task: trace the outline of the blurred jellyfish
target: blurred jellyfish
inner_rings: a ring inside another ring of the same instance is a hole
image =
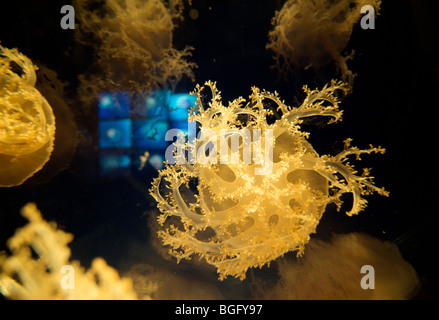
[[[224,298],[219,289],[215,284],[208,281],[198,274],[194,275],[176,270],[163,265],[163,261],[159,260],[162,264],[160,265],[157,263],[151,264],[143,262],[132,265],[127,272],[124,272],[124,276],[133,280],[133,288],[139,296],[149,296],[154,300],[220,300]],[[146,249],[142,248],[142,252]]]
[[[362,15],[361,8],[366,5],[372,5],[378,13],[381,0],[375,0],[288,0],[279,12],[277,11],[272,21],[274,28],[269,33],[269,41],[266,48],[274,52],[277,68],[285,73],[293,67],[300,68],[319,68],[331,63],[335,64],[340,73],[343,80],[352,85],[354,76],[347,66],[346,61],[353,55],[343,56],[342,52],[347,46],[354,26]]]
[[[71,259],[71,251],[68,244],[72,241],[73,235],[65,232],[57,227],[56,223],[45,221],[35,203],[28,203],[21,210],[22,216],[30,221],[27,225],[16,230],[15,234],[8,240],[8,246],[11,254],[7,255],[0,251],[0,296],[14,300],[92,300],[129,299],[133,300],[139,298],[133,290],[132,280],[120,277],[118,271],[109,266],[103,258],[98,257],[93,259],[91,267],[87,270],[82,267],[79,261]],[[142,295],[142,299],[149,299],[149,296]]]
[[[75,0],[74,5],[79,22],[78,40],[95,48],[98,58],[96,66],[97,72],[81,75],[80,79],[81,83],[80,89],[81,99],[87,99],[89,95],[94,95],[101,89],[113,89],[140,92],[145,92],[162,87],[174,87],[185,75],[192,79],[194,78],[192,70],[197,65],[186,60],[193,48],[187,47],[180,51],[172,47],[174,24],[174,20],[182,18],[182,1],[171,1],[167,4],[160,0],[107,0],[100,6],[98,1],[83,1]]]
[[[55,132],[55,118],[51,107],[47,101],[35,87],[37,67],[33,65],[32,61],[15,49],[11,50],[0,46],[0,187],[8,187],[20,185],[44,166],[49,159],[54,146]]]
[[[271,287],[262,285],[255,291],[255,298],[270,299],[358,299],[376,300],[387,299],[406,299],[411,297],[419,286],[419,280],[415,270],[401,255],[398,248],[394,243],[380,240],[366,234],[357,233],[334,235],[330,242],[317,239],[311,240],[307,247],[307,254],[296,261],[286,260],[279,261],[279,273],[280,279],[276,285]],[[363,288],[361,282],[365,274],[361,268],[366,265],[372,266],[374,270],[374,289]]]
[[[139,165],[138,170],[142,170],[145,166],[148,159],[150,155],[148,151],[145,151],[144,154],[139,156],[140,162],[140,167]]]
[[[164,163],[163,165],[164,159],[163,155],[155,154],[149,158],[149,163],[154,169],[158,170],[163,169]]]
[[[49,180],[56,175],[70,166],[71,162],[80,142],[80,133],[77,127],[74,111],[68,98],[65,89],[68,83],[61,81],[58,77],[57,72],[42,65],[41,64],[37,73],[38,79],[36,87],[47,100],[51,106],[56,119],[57,127],[55,134],[55,146],[51,156],[51,160],[45,167],[44,172],[38,178],[38,182],[45,180]]]

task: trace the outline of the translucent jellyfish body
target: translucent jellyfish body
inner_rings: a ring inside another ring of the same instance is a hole
[[[280,279],[276,285],[259,283],[255,292],[255,299],[280,300],[397,300],[412,298],[419,288],[420,282],[415,269],[406,261],[395,243],[378,239],[363,233],[334,234],[329,242],[318,239],[309,243],[306,255],[301,260],[285,259],[280,262],[278,271]],[[373,266],[374,274],[374,279],[369,281],[375,285],[373,290],[363,289],[365,274],[363,268]]]
[[[308,133],[299,130],[303,118],[317,116],[329,116],[333,122],[341,119],[342,112],[338,108],[338,102],[335,91],[347,91],[345,84],[334,82],[319,91],[305,88],[306,98],[299,108],[288,107],[277,95],[253,87],[249,102],[244,106],[245,99],[239,98],[230,103],[228,107],[223,106],[220,95],[214,83],[208,81],[205,85],[211,89],[212,99],[208,107],[203,105],[201,97],[204,87],[197,86],[194,93],[197,97],[196,108],[190,113],[190,119],[200,125],[200,132],[207,131],[211,136],[218,137],[216,142],[199,135],[193,144],[193,148],[180,137],[175,143],[175,164],[166,166],[155,180],[150,191],[163,214],[157,219],[162,227],[159,233],[164,245],[169,245],[171,254],[179,260],[197,254],[216,267],[220,280],[230,275],[244,280],[247,268],[262,266],[289,251],[297,251],[298,255],[302,254],[311,234],[314,233],[327,204],[334,203],[341,207],[341,194],[352,193],[353,205],[348,215],[357,214],[367,205],[363,195],[376,192],[387,196],[386,190],[375,187],[367,169],[360,177],[347,160],[352,155],[358,158],[362,153],[385,152],[381,147],[362,150],[350,146],[350,140],[345,140],[345,150],[335,156],[319,156],[307,140]],[[272,112],[267,107],[274,104],[283,115],[271,125],[267,120]],[[179,154],[183,147],[188,160],[183,162]],[[243,160],[249,149],[251,161]],[[202,157],[205,153],[211,160],[207,161]],[[238,137],[238,142],[233,142],[232,136]]]
[[[376,12],[378,12],[381,1],[377,0],[316,0],[312,1],[304,0],[288,0],[284,5],[281,10],[276,12],[272,22],[274,26],[273,30],[269,32],[269,42],[266,47],[275,53],[276,64],[279,69],[289,69],[293,67],[306,68],[310,67],[319,68],[334,61],[340,71],[342,79],[352,84],[353,75],[347,66],[346,61],[350,56],[344,57],[341,52],[346,48],[354,26],[362,16],[361,8],[366,5],[374,6]]]
[[[81,41],[94,46],[98,57],[97,66],[97,72],[80,76],[82,86],[79,94],[86,95],[104,89],[118,89],[141,92],[147,91],[162,86],[173,86],[185,76],[193,78],[192,70],[196,65],[186,60],[193,48],[187,47],[182,50],[175,49],[172,44],[175,19],[181,18],[182,1],[170,1],[167,6],[163,0],[106,0],[103,5],[98,1],[77,1],[73,2],[80,22],[78,35]]]
[[[31,60],[14,49],[11,50],[0,46],[0,187],[7,187],[19,185],[42,168],[49,159],[53,149],[55,132],[55,119],[50,105],[35,87],[36,77],[35,71],[37,67],[32,64]]]

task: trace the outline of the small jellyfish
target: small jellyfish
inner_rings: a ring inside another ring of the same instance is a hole
[[[55,118],[51,107],[47,101],[35,87],[37,67],[33,65],[32,61],[15,49],[11,50],[0,46],[0,187],[8,187],[20,185],[42,168],[49,159],[53,149],[55,133]]]
[[[193,48],[187,47],[182,50],[175,49],[172,44],[173,40],[174,20],[182,18],[182,1],[171,1],[167,4],[160,0],[106,0],[103,4],[96,1],[82,1],[76,0],[74,4],[79,22],[78,40],[95,48],[98,59],[95,67],[98,71],[80,77],[82,85],[80,92],[85,95],[104,89],[126,90],[136,92],[146,92],[159,87],[175,86],[185,75],[193,80],[194,76],[192,70],[197,65],[186,60]]]
[[[348,44],[354,26],[362,15],[361,8],[365,5],[373,6],[378,13],[381,0],[317,0],[313,1],[303,0],[288,0],[279,12],[277,11],[272,21],[274,28],[269,33],[269,41],[266,48],[273,51],[275,55],[276,65],[279,70],[290,70],[294,67],[301,68],[307,68],[312,67],[317,69],[334,62],[340,73],[343,80],[352,85],[354,76],[348,67],[346,61],[354,55],[343,56],[342,52]]]
[[[254,87],[248,103],[242,98],[235,99],[225,108],[215,84],[209,81],[202,87],[198,85],[194,93],[197,97],[196,106],[189,115],[189,120],[197,122],[201,130],[192,146],[179,136],[174,145],[173,154],[175,158],[168,157],[166,168],[160,171],[150,190],[163,214],[159,216],[158,221],[162,228],[158,233],[164,244],[170,246],[170,253],[179,260],[187,259],[193,254],[198,254],[216,268],[221,280],[230,275],[244,280],[247,268],[260,267],[290,251],[296,251],[298,255],[302,255],[311,235],[315,231],[328,203],[335,203],[340,210],[343,193],[352,194],[353,202],[348,215],[358,214],[365,208],[367,202],[362,196],[375,192],[386,196],[388,192],[375,186],[367,169],[359,176],[347,159],[352,156],[357,159],[364,153],[383,153],[384,149],[380,147],[361,150],[350,145],[351,139],[345,140],[345,150],[334,156],[325,155],[319,156],[307,139],[308,133],[300,131],[300,124],[306,117],[325,116],[331,118],[330,123],[341,119],[342,112],[338,108],[337,93],[348,91],[346,84],[334,81],[320,90],[303,89],[307,95],[301,106],[294,108],[288,107],[277,95]],[[207,87],[211,90],[212,98],[208,106],[202,103],[203,90]],[[273,113],[270,105],[283,115],[273,123],[270,117]]]

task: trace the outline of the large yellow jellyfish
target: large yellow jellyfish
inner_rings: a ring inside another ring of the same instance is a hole
[[[382,1],[378,0],[288,0],[279,12],[277,11],[272,21],[274,28],[269,33],[269,42],[266,47],[274,52],[277,69],[290,69],[294,66],[300,68],[319,68],[334,61],[341,74],[341,78],[351,84],[354,76],[345,62],[352,56],[343,56],[342,51],[346,48],[354,26],[362,15],[361,7],[368,5],[374,7],[377,14]]]
[[[326,116],[331,118],[330,123],[341,119],[342,113],[338,108],[339,101],[336,94],[347,91],[347,86],[340,82],[333,81],[321,90],[304,89],[307,96],[301,106],[296,108],[288,107],[279,96],[253,87],[249,101],[244,105],[246,99],[238,98],[225,107],[215,83],[209,81],[205,84],[211,90],[212,98],[207,107],[202,102],[204,86],[197,85],[194,93],[197,97],[196,106],[189,116],[190,121],[196,121],[200,127],[200,134],[193,144],[185,143],[181,135],[175,143],[174,157],[166,167],[154,181],[150,191],[163,214],[158,217],[159,224],[163,226],[159,233],[164,245],[169,245],[171,254],[179,260],[197,254],[216,267],[220,280],[230,275],[244,280],[248,268],[262,266],[290,251],[297,251],[298,255],[303,254],[305,245],[315,231],[327,204],[334,203],[340,208],[342,193],[352,193],[353,203],[348,215],[357,214],[365,208],[367,202],[362,196],[375,192],[387,196],[385,189],[375,187],[367,169],[359,176],[348,160],[349,155],[358,158],[364,153],[383,153],[384,149],[380,147],[363,150],[350,146],[350,139],[345,140],[345,150],[334,156],[319,156],[307,140],[308,133],[300,131],[301,120],[307,117]],[[275,108],[283,115],[275,121],[270,120],[270,106]]]
[[[164,1],[158,0],[106,0],[104,4],[94,1],[75,0],[74,5],[79,22],[78,24],[80,40],[95,47],[98,58],[97,64],[98,72],[82,75],[80,78],[82,85],[80,94],[86,96],[98,90],[109,89],[124,90],[138,92],[145,92],[161,86],[175,86],[185,75],[192,79],[194,78],[192,70],[197,65],[186,60],[193,48],[189,47],[179,50],[173,48],[173,42],[174,19],[181,19],[182,1],[170,1],[166,6]]]
[[[15,49],[11,50],[0,46],[0,187],[9,187],[21,184],[42,168],[49,159],[53,149],[55,132],[55,119],[51,107],[47,101],[35,87],[36,79],[35,71],[37,67],[33,65],[32,61]]]

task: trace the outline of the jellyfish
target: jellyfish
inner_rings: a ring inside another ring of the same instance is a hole
[[[346,234],[336,234],[328,241],[314,239],[307,245],[307,253],[301,260],[283,259],[278,262],[278,272],[281,279],[274,285],[270,285],[259,282],[254,293],[254,298],[258,299],[307,300],[330,300],[334,299],[341,300],[399,300],[412,298],[419,286],[419,278],[413,266],[403,258],[397,246],[389,241],[383,241],[364,233],[350,233]],[[373,284],[373,289],[361,284],[363,279],[365,283]],[[368,266],[369,273],[364,272],[363,266]]]
[[[307,95],[301,106],[292,108],[286,105],[277,94],[253,87],[248,103],[244,98],[235,99],[225,108],[215,83],[209,81],[203,86],[197,85],[193,94],[197,97],[196,106],[189,115],[189,120],[198,123],[200,129],[194,143],[178,134],[174,144],[173,159],[168,152],[166,167],[153,182],[150,192],[157,202],[162,214],[157,218],[161,229],[158,234],[164,244],[170,248],[170,254],[180,260],[189,258],[194,254],[204,258],[207,263],[216,267],[220,281],[229,276],[245,279],[248,268],[261,267],[291,250],[301,256],[327,205],[334,202],[340,210],[342,202],[341,196],[346,193],[351,194],[353,199],[352,206],[347,215],[359,214],[366,206],[368,201],[363,197],[374,192],[387,196],[387,190],[375,186],[369,171],[365,169],[360,176],[347,159],[353,157],[359,159],[361,154],[384,153],[384,148],[371,146],[364,150],[351,146],[351,139],[345,139],[345,149],[335,156],[318,154],[308,140],[308,133],[301,131],[300,125],[304,118],[320,116],[329,117],[329,123],[339,121],[342,115],[337,95],[347,93],[347,83],[333,81],[320,90],[311,90],[305,86],[304,90]],[[212,98],[208,105],[202,103],[205,87],[210,89]],[[272,107],[282,114],[274,123]]]
[[[76,123],[74,111],[67,95],[66,88],[68,83],[59,79],[57,72],[39,63],[39,69],[37,72],[38,79],[36,87],[40,93],[44,96],[51,106],[56,119],[57,128],[55,134],[55,144],[51,159],[44,169],[44,173],[40,174],[38,178],[38,184],[51,179],[69,166],[77,149],[79,142],[79,131]]]
[[[35,87],[36,79],[36,69],[31,60],[15,49],[11,50],[0,46],[0,187],[8,187],[20,185],[42,168],[50,158],[54,146],[55,128],[55,118],[51,107],[47,101]]]
[[[78,40],[95,48],[98,60],[94,67],[97,71],[82,75],[80,91],[82,95],[98,92],[103,89],[121,90],[139,92],[145,92],[162,87],[174,87],[185,75],[193,80],[192,69],[196,67],[195,63],[186,60],[192,53],[193,48],[187,47],[182,50],[178,50],[173,47],[173,31],[175,27],[174,20],[181,19],[182,1],[171,1],[166,6],[164,1],[158,0],[107,0],[100,7],[98,1],[82,1],[76,0],[74,4],[79,22]]]
[[[133,279],[133,287],[139,296],[146,293],[154,300],[223,300],[224,297],[214,283],[202,279],[196,274],[191,275],[186,272],[179,273],[172,269],[168,269],[163,265],[163,261],[159,260],[154,262],[155,266],[145,262],[133,264],[124,274],[127,277]]]
[[[118,271],[109,266],[103,258],[98,257],[93,260],[91,266],[88,270],[81,266],[80,261],[70,259],[71,251],[68,245],[73,240],[73,235],[58,228],[54,222],[47,222],[42,216],[35,203],[28,203],[22,208],[21,213],[30,222],[25,226],[16,230],[15,234],[7,241],[11,254],[7,255],[0,252],[0,293],[6,298],[14,300],[33,300],[37,299],[54,300],[71,300],[88,299],[93,300],[97,299],[108,300],[135,299],[139,298],[133,290],[132,279],[120,277]],[[145,295],[143,299],[149,299]]]
[[[301,0],[288,0],[279,12],[277,11],[272,21],[274,27],[269,33],[269,41],[266,48],[274,52],[275,63],[279,70],[290,70],[294,67],[301,68],[320,68],[334,62],[342,79],[352,85],[354,75],[347,65],[347,60],[353,57],[353,53],[346,56],[342,53],[349,41],[354,26],[362,15],[361,8],[365,5],[373,6],[378,14],[381,0],[317,0],[313,1]]]

